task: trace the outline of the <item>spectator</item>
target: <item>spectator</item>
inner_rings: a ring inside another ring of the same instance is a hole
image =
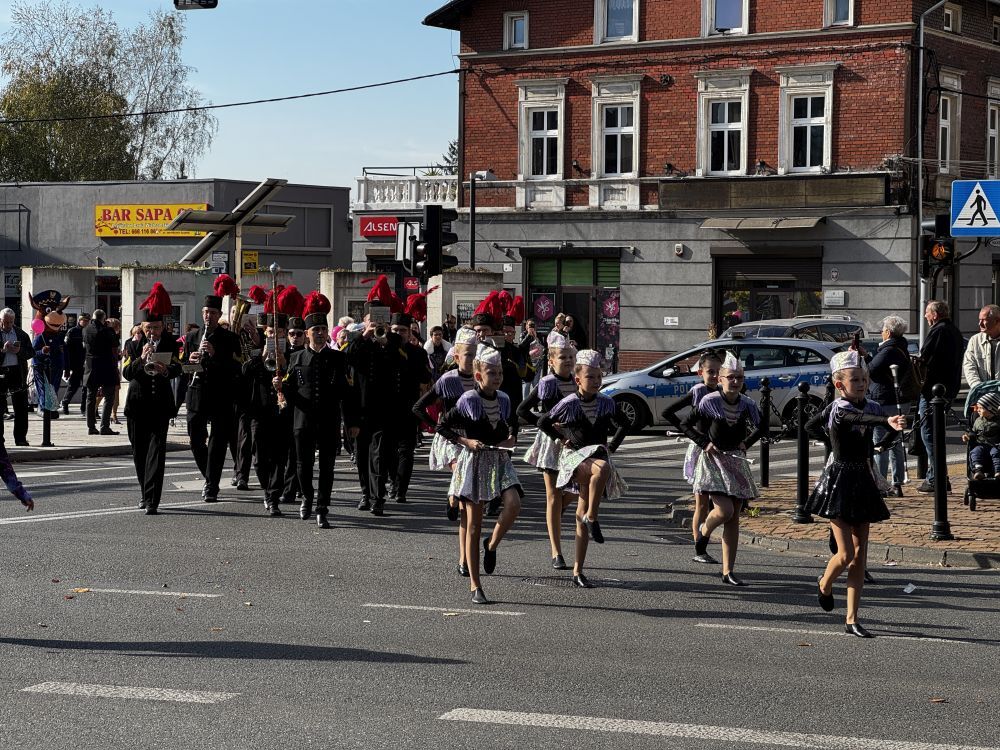
[[[910,377],[911,368],[905,334],[907,327],[905,320],[898,316],[890,315],[883,319],[881,326],[882,342],[871,360],[869,367],[870,385],[867,397],[880,405],[887,416],[907,415],[911,406],[909,402],[898,403],[891,367],[896,364],[900,369],[901,376]],[[887,479],[890,462],[892,467],[893,487],[896,497],[902,497],[902,484],[906,467],[905,451],[902,441],[898,441],[889,449],[876,454],[875,461],[882,476]],[[873,442],[877,445],[888,435],[888,428],[876,425],[873,432]]]
[[[65,344],[65,373],[68,383],[67,389],[62,404],[64,414],[69,414],[69,405],[82,385],[83,381],[85,354],[83,339],[84,332],[91,319],[90,314],[85,312],[79,315],[77,323],[66,335]],[[81,396],[80,413],[86,413],[87,388],[83,386]]]
[[[454,342],[457,331],[457,319],[455,315],[447,314],[443,330],[444,331],[443,336],[444,340],[450,343]]]
[[[85,382],[88,390],[87,405],[87,421],[90,434],[114,435],[119,434],[110,428],[111,412],[115,389],[119,382],[118,361],[118,340],[114,331],[107,323],[107,313],[103,310],[98,309],[94,311],[92,321],[84,333],[85,355]],[[97,429],[97,402],[100,395],[105,395],[100,430]]]
[[[581,325],[573,316],[567,314],[565,317],[565,327],[563,333],[565,336],[575,342],[578,350],[583,350],[589,348],[589,344],[588,337]]]
[[[966,381],[971,389],[983,381],[996,379],[1000,372],[997,363],[998,354],[1000,354],[1000,306],[991,304],[983,307],[979,313],[978,321],[979,332],[971,337],[966,348],[963,360],[963,370]]]
[[[925,481],[917,488],[919,492],[934,493],[935,476],[933,446],[932,415],[929,405],[934,385],[941,383],[945,388],[946,410],[957,394],[961,383],[963,352],[963,336],[951,320],[949,306],[945,302],[934,300],[927,304],[924,315],[929,327],[920,355],[926,368],[926,378],[919,401],[918,414],[921,423],[920,432],[928,458],[928,468]]]
[[[35,353],[28,334],[14,324],[15,314],[11,308],[4,308],[0,313],[0,339],[2,346],[0,369],[0,392],[5,401],[9,392],[14,414],[14,436],[16,445],[27,446],[28,410],[27,385],[28,365]],[[0,420],[0,441],[3,441],[3,420]]]
[[[431,363],[432,374],[435,380],[442,374],[444,370],[446,357],[452,346],[450,342],[445,339],[445,329],[441,326],[435,326],[430,329],[428,340],[424,345]]]

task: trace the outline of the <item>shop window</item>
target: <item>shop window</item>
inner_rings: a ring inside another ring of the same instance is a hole
[[[560,286],[590,286],[594,284],[594,261],[590,259],[567,259],[562,261]]]
[[[529,284],[533,286],[546,287],[555,287],[558,283],[558,259],[531,259],[529,266]]]
[[[504,49],[528,49],[528,12],[520,11],[522,12],[512,12],[504,14]]]
[[[597,286],[602,287],[612,287],[616,288],[620,286],[620,262],[617,260],[597,260]]]

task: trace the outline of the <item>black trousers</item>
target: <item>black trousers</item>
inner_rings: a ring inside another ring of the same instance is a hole
[[[406,498],[412,476],[419,424],[417,420],[403,418],[395,434],[394,465],[390,471],[390,482],[395,488],[397,497]]]
[[[143,501],[147,507],[157,507],[160,501],[163,486],[169,418],[155,418],[143,415],[140,419],[127,418],[127,432],[132,447],[134,463]]]
[[[20,442],[26,441],[28,425],[28,405],[27,388],[18,387],[20,380],[20,368],[16,366],[8,368],[0,368],[0,392],[5,401],[8,393],[9,393],[14,414],[14,423],[13,432],[15,441]],[[4,420],[0,418],[0,442],[4,439]]]
[[[289,447],[292,437],[289,420],[282,413],[277,415],[267,414],[253,416],[251,420],[251,428],[255,436],[254,445],[254,454],[257,477],[264,491],[266,505],[271,506],[280,502],[286,485],[286,477]]]
[[[115,390],[118,383],[114,380],[103,383],[92,379],[87,385],[87,398],[86,403],[88,428],[96,430],[97,416],[97,406],[98,390],[104,390],[100,428],[105,429],[110,428],[110,420],[115,397]]]
[[[296,497],[300,492],[300,486],[298,481],[297,466],[297,451],[294,436],[289,428],[286,436],[287,452],[286,461],[284,486],[281,495],[281,501],[289,503],[295,501]],[[287,410],[292,407],[286,407]]]
[[[366,422],[362,426],[356,442],[356,461],[362,495],[374,502],[386,499],[386,487],[390,477],[396,470],[397,460],[396,456],[398,439],[398,428],[383,422]],[[412,454],[410,460],[410,472],[412,475]]]
[[[255,420],[243,407],[236,407],[234,422],[234,431],[230,443],[230,451],[233,461],[234,478],[239,482],[249,482],[251,467],[256,454],[255,447],[257,436],[255,425]]]
[[[68,403],[72,401],[76,394],[81,388],[83,377],[83,368],[82,367],[71,370],[66,392],[62,403]],[[88,389],[83,385],[81,395],[81,402],[85,410],[86,407]]]
[[[206,480],[206,489],[208,497],[217,497],[228,446],[233,432],[234,415],[231,406],[224,407],[213,412],[189,413],[187,417],[188,434],[191,442],[191,449],[198,468]],[[211,423],[211,434],[207,428]]]
[[[296,470],[299,486],[305,500],[311,503],[315,495],[317,514],[325,513],[331,498],[336,454],[339,442],[335,427],[327,424],[312,423],[307,426],[295,429],[294,438],[296,457]],[[313,481],[314,465],[317,449],[319,453],[319,472],[318,487],[314,494]]]

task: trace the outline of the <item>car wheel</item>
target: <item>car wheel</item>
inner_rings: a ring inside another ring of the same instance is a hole
[[[621,396],[615,399],[618,411],[627,424],[631,433],[640,432],[650,421],[650,415],[647,406],[639,398],[632,396]]]
[[[782,416],[783,423],[787,426],[785,434],[789,437],[796,437],[798,428],[797,411],[797,400],[793,398],[784,410]],[[810,394],[805,405],[805,419],[807,423],[811,419],[822,410],[823,406],[822,400]]]

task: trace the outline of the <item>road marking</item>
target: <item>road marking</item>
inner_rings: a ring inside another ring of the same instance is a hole
[[[65,520],[74,520],[82,518],[129,513],[141,515],[137,507],[125,507],[84,511],[75,511],[60,513],[22,515],[15,517],[0,519],[0,525],[4,525]],[[206,505],[203,500],[182,503],[162,504],[158,507],[162,510],[166,509],[192,507]],[[235,500],[220,500],[216,503],[235,502]]]
[[[122,476],[117,476],[61,482],[48,483],[42,486],[44,488],[58,486],[80,485],[104,483],[115,483],[127,481],[136,482],[136,476],[124,475]],[[195,470],[170,473],[165,473],[163,477],[184,476],[192,474]]]
[[[449,613],[504,616],[524,616],[524,612],[509,611],[486,609],[463,609],[447,608],[413,605],[386,604],[374,603],[367,603],[362,606],[369,608],[378,608],[423,611]]]
[[[24,688],[22,692],[106,698],[122,698],[146,700],[208,704],[219,703],[237,697],[239,693],[171,690],[171,689],[55,682],[47,682]]]
[[[438,720],[535,727],[547,729],[567,729],[697,739],[717,742],[769,745],[826,750],[1000,750],[1000,748],[873,739],[776,731],[665,722],[642,721],[548,714],[513,712],[458,708],[443,714]]]
[[[718,629],[770,632],[797,634],[816,636],[855,637],[844,632],[802,629],[739,625],[720,623],[697,623],[695,627]],[[973,642],[946,638],[884,634],[878,634],[877,639],[887,639],[968,645],[975,645]]]
[[[84,590],[76,590],[80,593],[97,593],[118,594],[139,595],[162,596],[193,598],[221,598],[224,594],[210,593],[203,593],[181,592],[166,590],[130,590],[103,588],[95,588],[83,587]]]

